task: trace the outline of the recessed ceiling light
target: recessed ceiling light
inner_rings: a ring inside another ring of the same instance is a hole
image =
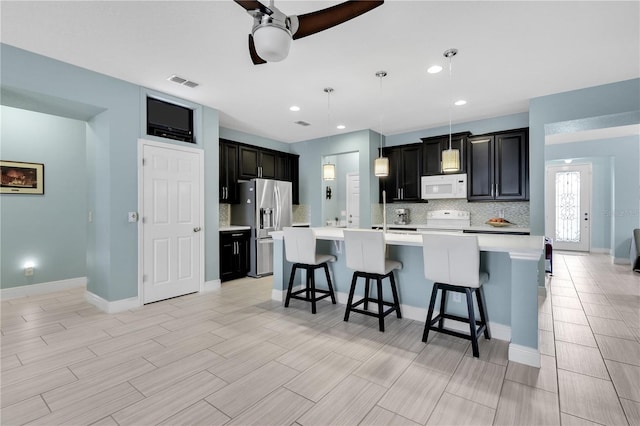
[[[294,105],[289,108],[291,110],[289,111],[293,111],[295,112],[300,111],[300,107],[295,105]]]
[[[337,129],[342,130],[346,128],[346,126],[341,124],[339,125],[337,125]]]
[[[427,72],[431,74],[435,74],[441,72],[443,68],[439,65],[433,65],[427,69]]]
[[[458,100],[453,103],[457,106],[461,106],[466,104],[468,102],[465,100]]]

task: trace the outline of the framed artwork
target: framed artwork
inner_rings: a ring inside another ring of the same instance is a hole
[[[4,161],[0,160],[0,193],[5,194],[9,193],[14,194],[44,194],[44,164],[8,161]]]

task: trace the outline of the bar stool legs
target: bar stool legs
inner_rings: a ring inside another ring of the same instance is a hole
[[[484,294],[482,286],[477,288],[456,286],[440,283],[434,283],[424,329],[422,341],[425,342],[428,340],[429,331],[431,330],[454,336],[463,338],[471,341],[473,353],[473,357],[479,357],[478,338],[482,333],[487,340],[491,338],[489,327],[486,318],[486,307],[484,299]],[[466,294],[468,318],[466,318],[446,313],[446,297],[447,291],[452,291]],[[444,328],[444,319],[450,319],[458,321],[467,322],[469,327],[470,333],[469,335],[452,330]],[[433,313],[438,290],[441,290],[441,296],[440,311],[437,316],[433,319]],[[478,309],[480,316],[480,320],[476,320],[473,302],[473,294],[475,293],[478,304]],[[439,325],[434,326],[435,322]]]
[[[327,264],[325,263],[315,265],[311,265],[299,263],[295,263],[292,268],[285,301],[285,307],[288,307],[291,298],[311,302],[312,308],[312,315],[317,313],[316,302],[327,297],[331,298],[333,304],[336,304],[335,296]],[[316,289],[315,284],[315,270],[319,268],[323,268],[327,278],[328,290],[320,289]],[[293,284],[296,272],[298,269],[302,269],[306,271],[306,283],[305,288],[293,292]],[[306,296],[299,296],[302,292]],[[317,292],[321,294],[321,296],[317,296]]]
[[[397,290],[393,271],[385,275],[379,274],[373,274],[355,271],[353,275],[347,305],[345,312],[344,321],[348,321],[351,311],[356,312],[371,316],[378,318],[379,324],[379,331],[385,332],[384,317],[395,311],[398,318],[402,318]],[[383,301],[382,280],[388,276],[393,296],[393,302]],[[365,293],[363,298],[356,302],[353,302],[358,277],[365,278]],[[371,278],[376,280],[376,285],[377,293],[376,298],[369,297],[370,283]],[[368,302],[376,303],[378,305],[377,313],[368,311]],[[363,309],[355,308],[361,304],[363,305]],[[391,306],[385,312],[384,308],[385,306]]]

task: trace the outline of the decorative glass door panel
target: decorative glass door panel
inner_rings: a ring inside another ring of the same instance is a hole
[[[590,208],[591,186],[591,164],[586,164],[579,165],[547,166],[545,202],[546,206],[545,234],[553,239],[553,248],[559,250],[590,251]]]

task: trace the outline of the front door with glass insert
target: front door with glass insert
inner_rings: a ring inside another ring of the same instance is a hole
[[[559,166],[548,166],[546,178],[546,236],[553,238],[553,247],[557,250],[590,251],[591,193],[591,164],[569,165]]]

